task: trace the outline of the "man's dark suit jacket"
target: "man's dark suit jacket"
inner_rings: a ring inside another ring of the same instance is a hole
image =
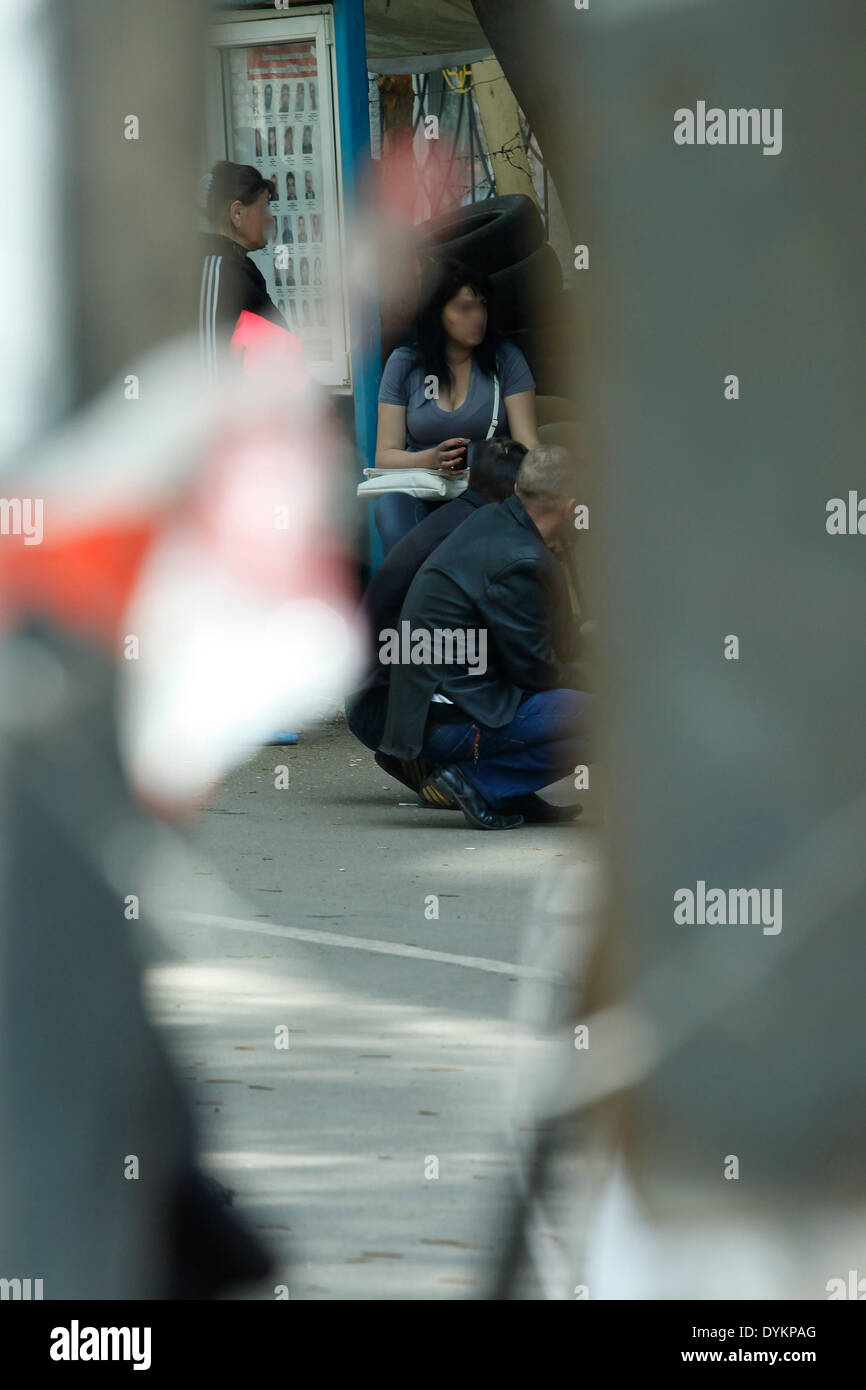
[[[377,653],[376,663],[364,688],[380,687],[388,684],[392,667],[378,663],[379,633],[386,629],[397,627],[402,607],[412,581],[424,562],[447,537],[479,508],[488,505],[488,499],[480,492],[467,488],[459,497],[437,508],[405,535],[390,551],[373,576],[363,597],[362,608],[368,622],[371,642]]]
[[[400,626],[407,621],[411,630],[486,630],[487,668],[483,675],[467,664],[393,664],[381,751],[403,759],[417,758],[421,750],[432,696],[437,689],[474,722],[496,729],[510,723],[524,694],[555,688],[580,688],[576,654],[576,638],[563,570],[517,496],[480,509],[439,545],[412,581],[400,617]]]

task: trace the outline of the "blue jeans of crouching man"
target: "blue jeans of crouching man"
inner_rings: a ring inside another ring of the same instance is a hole
[[[588,726],[594,702],[593,695],[568,689],[553,689],[525,695],[510,723],[494,730],[474,723],[435,723],[440,705],[431,704],[421,755],[426,761],[436,764],[455,764],[492,807],[508,809],[506,804],[572,774],[577,765],[588,763]]]

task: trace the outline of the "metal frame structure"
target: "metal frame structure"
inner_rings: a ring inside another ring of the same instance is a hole
[[[335,94],[335,156],[337,175],[337,197],[344,252],[360,236],[369,189],[371,158],[367,82],[366,42],[363,0],[334,0],[330,3],[279,10],[259,5],[244,5],[241,0],[213,17],[216,24],[233,21],[272,23],[300,16],[327,15],[334,41],[328,44],[331,60],[330,80]],[[352,394],[356,448],[361,461],[368,464],[375,452],[378,386],[381,375],[381,353],[377,286],[369,280],[362,286],[352,283],[344,273],[344,301],[350,379],[348,389]],[[370,525],[370,563],[373,568],[382,556],[378,535]]]

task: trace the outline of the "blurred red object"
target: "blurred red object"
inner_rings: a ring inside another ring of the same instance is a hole
[[[241,365],[244,372],[256,371],[265,359],[271,367],[277,354],[283,354],[297,381],[299,377],[309,378],[301,342],[295,335],[257,314],[244,310],[240,314],[230,342],[231,351],[241,356]]]
[[[12,629],[25,617],[41,617],[94,640],[114,653],[121,619],[136,585],[143,560],[152,543],[183,510],[184,500],[196,487],[196,478],[180,485],[174,503],[137,517],[96,514],[92,525],[51,525],[40,546],[27,546],[19,535],[0,536],[0,629]],[[244,375],[263,372],[284,361],[294,388],[310,381],[300,339],[260,315],[242,311],[229,344]],[[199,466],[210,484],[206,460]]]
[[[114,652],[119,623],[136,583],[141,563],[158,530],[162,517],[152,517],[135,524],[104,525],[84,531],[64,531],[35,548],[24,546],[18,537],[3,537],[0,546],[0,627],[8,630],[16,627],[23,617],[38,617],[85,636]]]

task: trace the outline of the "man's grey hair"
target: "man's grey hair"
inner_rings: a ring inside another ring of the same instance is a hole
[[[533,506],[541,510],[552,510],[564,502],[579,495],[580,491],[577,462],[571,452],[561,445],[539,444],[527,453],[521,462],[516,481],[516,492],[521,501],[529,507]]]

